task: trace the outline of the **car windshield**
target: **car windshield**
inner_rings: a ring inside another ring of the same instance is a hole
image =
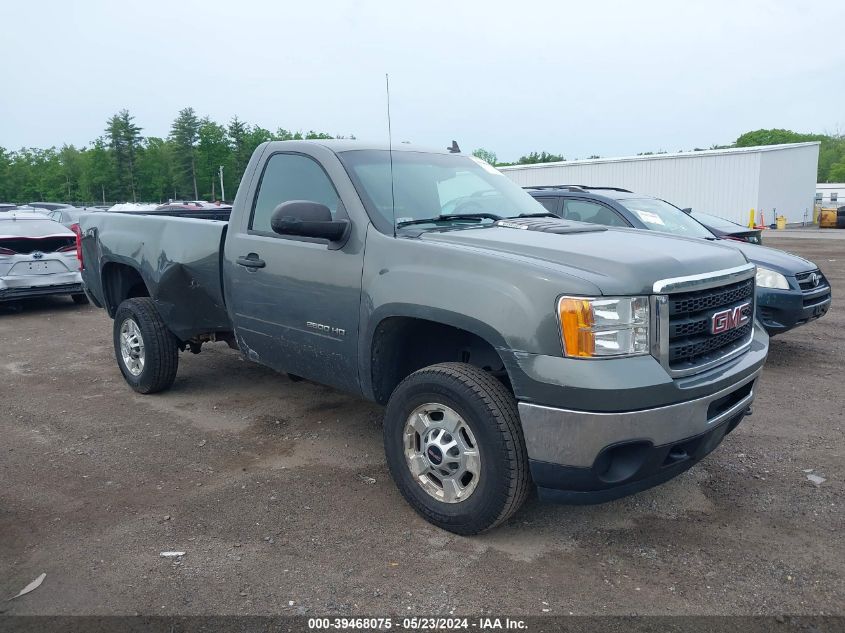
[[[662,200],[654,198],[630,198],[617,201],[630,211],[650,229],[676,235],[703,238],[714,238],[713,233],[680,209]]]
[[[497,218],[546,213],[545,209],[518,186],[490,165],[480,160],[462,155],[403,151],[394,151],[392,159],[393,183],[391,188],[391,158],[388,150],[351,150],[339,154],[375,225],[384,232],[392,232],[394,224],[399,227],[411,223],[418,229],[431,229],[447,223],[460,226],[469,223],[475,226],[492,224]],[[445,216],[466,216],[451,221]]]
[[[694,211],[690,214],[697,220],[710,226],[728,231],[734,231],[745,228],[738,224],[722,218],[710,214]]]

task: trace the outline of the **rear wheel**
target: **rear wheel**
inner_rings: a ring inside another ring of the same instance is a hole
[[[116,359],[126,382],[136,391],[147,394],[166,390],[171,386],[176,376],[178,365],[178,341],[162,320],[152,300],[147,297],[129,299],[120,304],[115,315],[113,335]]]
[[[78,305],[84,305],[89,303],[87,296],[83,293],[79,293],[77,294],[72,294],[71,297],[74,303]]]
[[[384,439],[387,461],[393,478],[404,497],[417,512],[434,525],[458,534],[472,535],[498,525],[517,511],[524,501],[530,487],[527,455],[514,397],[496,378],[476,367],[461,363],[443,363],[424,368],[407,377],[394,391],[387,406],[384,424]]]

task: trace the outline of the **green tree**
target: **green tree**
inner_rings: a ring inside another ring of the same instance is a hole
[[[193,108],[188,107],[181,110],[171,126],[170,139],[173,144],[173,150],[177,190],[180,195],[190,194],[191,189],[193,192],[193,199],[199,199],[197,183],[196,156],[196,149],[199,138],[200,122]]]
[[[845,161],[845,138],[840,134],[830,134],[800,133],[784,129],[761,129],[742,134],[736,141],[735,146],[742,147],[815,141],[820,142],[820,146],[817,178],[817,182],[837,182],[836,175],[841,175],[841,172],[832,173],[834,166],[841,162]]]
[[[164,139],[156,137],[147,137],[138,157],[138,169],[141,200],[155,202],[163,202],[175,194],[172,143]]]
[[[79,183],[79,187],[83,199],[89,202],[97,201],[105,204],[107,200],[123,199],[115,188],[113,158],[104,138],[100,137],[93,142],[90,147],[81,152],[82,166]]]
[[[492,165],[497,165],[497,156],[494,152],[487,150],[483,148],[478,148],[473,151],[472,155]]]
[[[845,182],[845,161],[841,161],[843,162],[836,163],[831,166],[828,174],[828,178],[827,182]]]
[[[66,187],[66,200],[69,202],[81,201],[83,197],[80,190],[80,181],[83,169],[83,159],[80,151],[76,149],[73,145],[64,145],[58,153],[58,157],[61,168],[62,175],[64,176]]]
[[[0,146],[0,201],[12,200],[12,192],[9,186],[9,171],[12,165],[12,157],[6,149]]]
[[[220,197],[219,186],[219,167],[224,165],[224,175],[230,165],[231,151],[226,128],[206,117],[201,120],[198,134],[197,157],[197,169],[198,179],[201,184],[201,197],[213,200]]]
[[[746,147],[766,145],[794,143],[812,141],[820,141],[824,139],[824,135],[796,133],[790,130],[782,129],[760,129],[753,131],[744,133],[738,137],[735,143],[735,147]]]
[[[112,155],[112,159],[115,170],[115,181],[120,199],[131,198],[133,202],[137,201],[135,165],[136,161],[136,153],[141,140],[140,134],[141,128],[134,123],[134,119],[126,108],[108,119],[105,133]]]
[[[235,184],[237,186],[253,151],[250,147],[251,142],[249,137],[250,133],[249,126],[240,120],[235,116],[230,121],[227,128],[227,134],[229,141],[232,158],[232,165],[235,172],[236,181]]]
[[[535,152],[520,157],[516,164],[532,164],[552,162],[562,162],[566,160],[562,155],[552,154],[544,151],[539,153]]]

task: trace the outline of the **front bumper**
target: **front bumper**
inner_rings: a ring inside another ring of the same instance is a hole
[[[754,397],[753,389],[760,369],[754,374],[729,388],[699,399],[658,408],[614,413],[599,413],[576,411],[519,403],[519,410],[528,451],[532,476],[543,498],[569,503],[597,503],[627,495],[663,482],[686,470],[718,446],[724,436],[735,428],[749,409]]]
[[[824,316],[827,312],[831,304],[831,287],[825,283],[825,286],[808,292],[803,292],[797,289],[783,290],[757,287],[757,303],[758,317],[767,331],[771,335],[779,334]]]
[[[529,460],[532,476],[542,500],[575,505],[597,504],[620,498],[649,488],[667,481],[692,467],[716,448],[726,436],[740,423],[747,411],[742,411],[706,432],[680,441],[657,446],[647,443],[634,443],[607,450],[603,465],[596,468],[577,468]]]
[[[609,388],[603,392],[604,398],[587,411],[539,404],[522,399],[518,406],[533,479],[542,499],[578,504],[598,503],[621,497],[661,483],[683,472],[716,448],[723,438],[738,425],[753,402],[755,382],[761,373],[767,350],[767,336],[758,324],[750,350],[743,355],[701,374],[672,380],[674,397],[665,399],[643,400],[644,395],[669,395],[649,388],[641,388],[639,402],[631,406],[630,397],[618,398]],[[687,392],[687,399],[676,401],[678,392]],[[627,404],[607,410],[608,402],[619,405],[620,400]]]
[[[5,301],[44,296],[64,294],[75,294],[83,292],[80,272],[68,272],[46,275],[9,276],[0,278],[0,301]]]

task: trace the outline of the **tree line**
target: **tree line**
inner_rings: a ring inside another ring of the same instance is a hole
[[[103,134],[86,146],[64,145],[60,148],[23,148],[11,151],[0,146],[0,202],[65,201],[80,205],[107,204],[115,202],[163,202],[170,199],[218,200],[234,198],[242,175],[254,149],[263,142],[273,140],[324,139],[344,137],[323,132],[293,132],[280,127],[274,132],[234,117],[224,125],[197,114],[192,107],[181,109],[172,123],[167,137],[143,136],[143,131],[128,110],[122,110],[108,119]],[[762,129],[741,134],[731,145],[714,145],[710,149],[815,141],[821,142],[818,168],[818,182],[845,182],[845,137],[841,134],[810,134],[781,129]],[[542,151],[527,153],[514,162],[500,162],[494,152],[479,147],[472,154],[494,165],[500,166],[565,161],[564,155]],[[224,193],[220,191],[219,169],[222,165]],[[644,155],[663,152],[643,152]]]
[[[829,134],[800,133],[784,129],[761,129],[755,131],[747,132],[739,136],[734,143],[726,145],[713,145],[708,149],[722,149],[814,141],[820,142],[817,182],[845,182],[845,135],[837,133]],[[495,152],[482,148],[474,150],[473,155],[495,166],[521,165],[550,162],[562,162],[567,160],[563,155],[544,152],[532,152],[519,158],[516,162],[499,162]],[[665,150],[641,152],[637,155],[650,155],[667,153]],[[600,158],[597,154],[586,157],[591,159]],[[704,148],[695,148],[691,151],[704,151]]]
[[[255,148],[263,142],[273,140],[324,139],[343,137],[315,131],[295,132],[280,128],[273,132],[256,125],[250,125],[235,117],[224,125],[197,114],[192,107],[181,109],[173,122],[167,137],[143,136],[143,131],[128,110],[122,110],[108,119],[102,135],[83,147],[68,145],[43,149],[29,147],[13,151],[0,147],[0,201],[22,203],[34,201],[65,201],[80,205],[108,204],[115,202],[163,202],[170,199],[213,200],[221,199],[219,168],[223,166],[223,187],[227,201],[234,198],[242,175]]]

